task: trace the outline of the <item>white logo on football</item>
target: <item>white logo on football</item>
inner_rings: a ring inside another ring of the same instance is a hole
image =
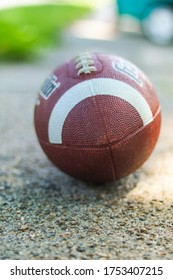
[[[48,129],[49,143],[60,144],[62,143],[62,134],[63,126],[68,115],[71,110],[80,102],[89,97],[98,95],[102,95],[113,96],[118,97],[124,100],[133,106],[139,114],[143,122],[144,127],[151,122],[152,122],[153,118],[152,112],[147,102],[141,94],[135,89],[129,85],[121,81],[108,78],[96,78],[98,79],[93,79],[81,82],[82,83],[77,84],[65,92],[57,102],[53,109],[49,120]]]
[[[45,99],[47,100],[52,94],[56,89],[60,87],[61,83],[56,80],[58,79],[55,75],[51,75],[53,76],[48,77],[46,81],[43,84],[40,91],[40,95]]]
[[[113,69],[119,72],[124,74],[133,80],[139,85],[140,85],[142,88],[143,84],[140,78],[139,77],[139,71],[136,67],[136,66],[127,61],[126,61],[119,59],[117,60],[112,62],[112,65]]]

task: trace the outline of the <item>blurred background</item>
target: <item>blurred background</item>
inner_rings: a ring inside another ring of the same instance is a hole
[[[0,59],[11,60],[24,60],[32,57],[38,54],[45,49],[56,48],[62,43],[62,31],[73,22],[80,18],[87,17],[95,10],[95,7],[100,7],[108,1],[98,1],[62,0],[64,1],[56,0],[19,0],[21,1],[13,0],[8,0],[4,2],[1,0],[0,7]]]
[[[19,1],[13,0],[8,0],[4,3],[0,2],[0,55],[1,59],[5,59],[22,60],[27,59],[34,55],[38,54],[42,49],[47,48],[54,47],[60,44],[60,33],[62,29],[76,19],[90,11],[90,7],[86,5],[75,5],[75,1],[42,1],[38,0],[34,1],[23,0]]]
[[[27,59],[39,54],[45,49],[56,48],[63,42],[63,35],[75,37],[105,40],[114,40],[122,32],[124,32],[140,34],[152,42],[159,45],[168,45],[172,44],[173,38],[173,0],[147,0],[143,1],[129,0],[102,0],[100,1],[84,0],[11,0],[7,0],[0,3],[0,60],[22,60]]]

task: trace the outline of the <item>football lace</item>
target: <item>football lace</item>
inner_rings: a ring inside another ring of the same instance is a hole
[[[78,71],[77,75],[80,76],[78,75],[85,74],[89,74],[93,72],[96,72],[97,70],[95,66],[94,67],[94,62],[91,56],[88,52],[82,52],[84,53],[80,53],[75,60],[76,68]]]

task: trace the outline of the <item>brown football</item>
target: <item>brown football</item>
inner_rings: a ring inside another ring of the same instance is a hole
[[[106,182],[119,179],[133,172],[141,166],[147,159],[150,155],[157,141],[160,129],[161,117],[159,102],[155,91],[151,83],[141,70],[140,70],[132,63],[120,57],[96,53],[85,52],[79,54],[77,57],[58,67],[48,78],[44,83],[41,88],[35,109],[34,119],[36,132],[41,146],[47,156],[58,168],[72,176],[86,181],[99,182]]]

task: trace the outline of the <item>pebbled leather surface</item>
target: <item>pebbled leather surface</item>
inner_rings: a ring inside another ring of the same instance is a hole
[[[97,96],[86,99],[78,104],[69,114],[65,122],[63,130],[63,145],[86,146],[92,146],[110,144],[114,142],[120,141],[141,127],[143,126],[142,121],[138,113],[130,104],[123,100],[119,98],[105,95],[106,96]]]
[[[157,95],[152,85],[146,76],[134,66],[136,77],[131,77],[128,72],[125,74],[121,72],[121,64],[120,71],[113,69],[112,64],[117,65],[123,62],[126,66],[126,61],[121,58],[99,54],[91,54],[95,65],[98,71],[88,74],[89,73],[78,76],[74,59],[57,68],[53,73],[61,84],[49,98],[48,101],[39,95],[40,106],[36,105],[34,117],[36,132],[41,145],[48,158],[59,168],[70,175],[83,180],[97,182],[105,182],[118,179],[125,176],[139,168],[147,159],[151,153],[157,141],[160,129],[160,123],[161,117]],[[53,144],[49,142],[48,131],[48,125],[51,113],[55,105],[61,97],[69,89],[80,82],[101,77],[119,80],[129,85],[137,90],[144,97],[148,104],[153,115],[153,121],[146,126],[143,126],[142,120],[135,108],[125,101],[118,97],[102,95],[89,97],[77,104],[69,113],[64,124],[62,134],[62,144]]]
[[[139,130],[128,137],[117,143],[117,142],[110,145],[104,145],[96,147],[82,147],[58,145],[54,145],[40,141],[40,144],[50,160],[63,171],[67,173],[71,176],[75,177],[82,180],[94,182],[106,182],[110,181],[117,180],[133,172],[138,168],[145,162],[152,152],[156,144],[160,129],[160,114],[158,114],[153,122],[147,126]]]

